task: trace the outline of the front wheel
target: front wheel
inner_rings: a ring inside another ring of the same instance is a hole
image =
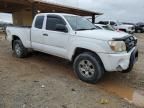
[[[20,40],[14,40],[13,44],[13,48],[14,52],[18,58],[22,58],[26,57],[28,52],[26,48],[25,48]]]
[[[137,32],[135,33],[141,33],[143,32],[139,29],[135,31]]]
[[[104,73],[104,69],[100,60],[95,54],[88,52],[87,53],[83,53],[77,56],[75,60],[74,59],[74,63],[73,65],[75,73],[76,73],[80,80],[90,83],[95,83],[100,80]]]

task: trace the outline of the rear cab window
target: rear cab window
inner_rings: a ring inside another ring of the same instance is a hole
[[[34,24],[35,28],[42,29],[44,20],[44,16],[37,16],[36,20],[35,21],[35,26]]]

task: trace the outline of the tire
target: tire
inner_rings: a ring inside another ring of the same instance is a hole
[[[142,33],[142,31],[141,30],[137,30],[137,33]]]
[[[95,83],[101,79],[104,73],[104,68],[99,58],[94,54],[90,52],[85,52],[87,53],[83,53],[77,56],[74,61],[73,66],[74,70],[76,74],[79,78],[81,80],[85,82],[94,84]]]
[[[23,58],[27,56],[28,52],[27,50],[23,45],[21,41],[22,40],[14,40],[13,45],[13,49],[16,56],[16,57],[21,58]]]

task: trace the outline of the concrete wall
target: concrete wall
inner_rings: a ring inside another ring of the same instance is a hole
[[[33,18],[32,17],[32,11],[30,10],[20,10],[13,13],[13,21],[14,25],[27,26],[31,26]]]

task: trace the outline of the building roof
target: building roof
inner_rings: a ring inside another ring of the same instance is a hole
[[[49,2],[41,0],[0,0],[0,12],[9,12],[11,13],[21,9],[32,9],[32,7],[33,5],[36,9],[41,11],[42,12],[58,12],[75,14],[83,16],[99,15],[102,15],[102,13],[92,11],[84,9],[82,9],[70,6],[67,6],[56,3]]]
[[[48,1],[42,0],[35,0],[33,1],[37,2],[41,4],[45,4],[50,5],[56,7],[54,6],[59,6],[55,8],[57,8],[61,7],[62,8],[66,8],[66,9],[76,11],[88,13],[98,15],[102,15],[102,13],[97,12],[88,10],[75,7],[71,6],[61,5],[63,4],[53,3]],[[71,12],[72,12],[73,11],[71,11]]]

